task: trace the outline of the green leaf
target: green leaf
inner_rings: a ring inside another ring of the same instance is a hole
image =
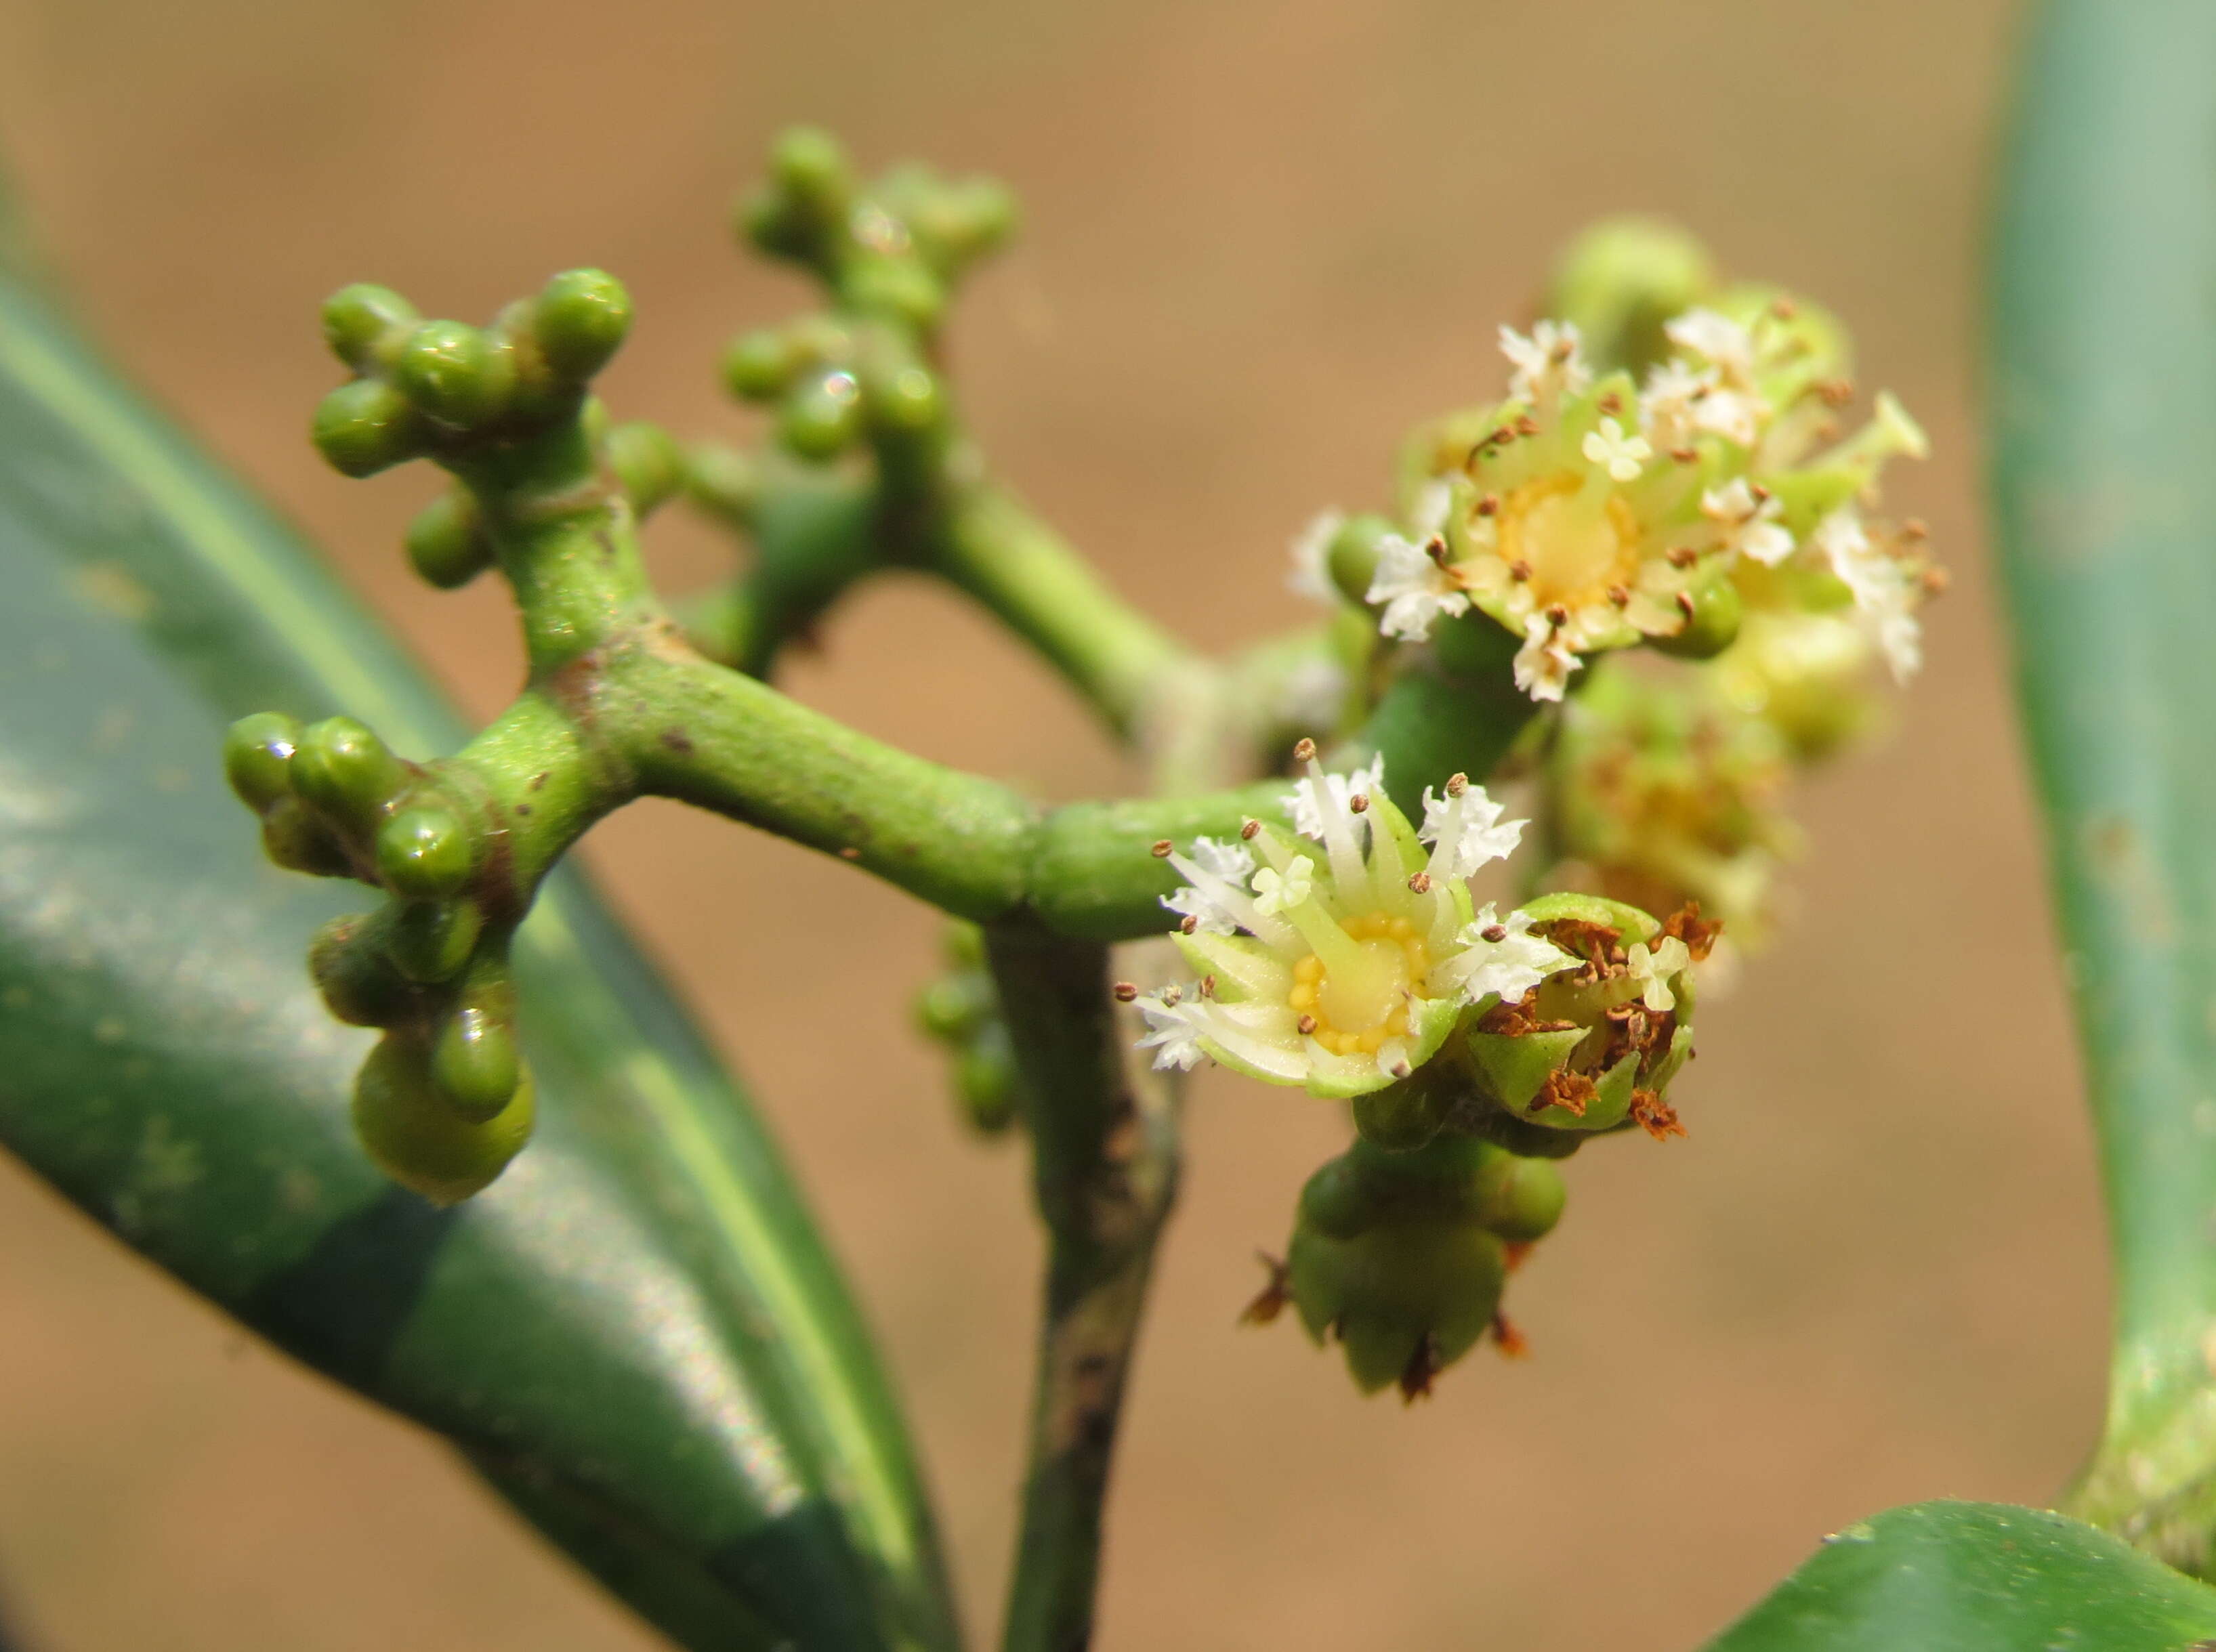
[[[1825,1538],[1825,1546],[1750,1613],[1711,1643],[1707,1652],[2194,1652],[2216,1637],[2216,1592],[2180,1575],[2102,1532],[2051,1512],[1986,1503],[1936,1502],[1893,1509]]]
[[[1996,432],[1992,476],[2004,580],[2016,634],[2017,682],[2048,826],[2048,848],[2098,1138],[2114,1250],[2115,1318],[2108,1423],[2103,1444],[2069,1506],[2185,1568],[2207,1572],[2216,1518],[2216,1390],[2209,1366],[2216,1303],[2216,476],[2208,405],[2216,384],[2216,9],[2198,0],[2053,0],[2040,9],[2028,34],[1994,244],[1990,390]]]
[[[363,715],[413,756],[452,749],[462,732],[432,689],[286,528],[131,395],[33,291],[0,279],[0,1140],[138,1250],[308,1363],[455,1440],[552,1534],[645,1613],[697,1649],[951,1647],[953,1615],[910,1446],[858,1316],[771,1142],[698,1033],[576,875],[557,877],[522,930],[516,959],[542,1121],[538,1139],[490,1193],[444,1211],[381,1181],[350,1139],[350,1079],[372,1035],[333,1023],[307,983],[303,953],[319,922],[371,901],[367,891],[276,871],[218,772],[223,726],[249,709]]]

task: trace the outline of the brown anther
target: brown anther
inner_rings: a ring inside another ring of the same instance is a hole
[[[1603,413],[1615,415],[1621,412],[1622,405],[1622,397],[1618,392],[1610,391],[1599,397],[1597,405]]]
[[[1166,859],[1173,852],[1173,844],[1171,839],[1164,838],[1154,842],[1151,846],[1150,852],[1154,858]]]
[[[1405,1079],[1412,1076],[1413,1067],[1407,1060],[1403,1059],[1395,1063],[1392,1070],[1393,1076],[1399,1079]]]
[[[1607,600],[1613,605],[1620,609],[1627,607],[1630,600],[1631,593],[1621,584],[1614,584],[1606,588]]]
[[[1515,428],[1517,434],[1527,437],[1536,435],[1542,427],[1535,416],[1525,413],[1516,421]]]
[[[1854,387],[1850,380],[1842,378],[1820,381],[1815,387],[1816,393],[1824,402],[1834,408],[1844,406],[1853,399]]]
[[[1519,1330],[1511,1323],[1505,1314],[1497,1311],[1493,1316],[1491,1329],[1492,1335],[1503,1356],[1511,1359],[1522,1359],[1529,1356],[1530,1350],[1528,1340]]]
[[[1951,577],[1946,569],[1934,567],[1925,569],[1919,576],[1919,583],[1926,596],[1935,597],[1943,594],[1951,585]]]
[[[1317,1019],[1312,1015],[1304,1013],[1296,1019],[1296,1030],[1304,1036],[1315,1032],[1319,1024]]]
[[[1306,762],[1311,760],[1316,756],[1317,747],[1314,739],[1303,737],[1296,745],[1293,750],[1294,759],[1297,762]]]
[[[1790,320],[1797,314],[1797,307],[1789,298],[1781,295],[1773,299],[1769,308],[1771,315],[1780,320]]]
[[[1825,419],[1816,427],[1814,433],[1818,440],[1826,442],[1836,440],[1840,433],[1840,427],[1836,420]]]
[[[1268,1278],[1264,1289],[1241,1311],[1240,1323],[1258,1325],[1269,1323],[1275,1320],[1290,1300],[1290,1275],[1286,1264],[1265,1252],[1257,1250],[1256,1255],[1267,1271]]]
[[[1684,1137],[1688,1133],[1673,1109],[1653,1090],[1634,1089],[1630,1106],[1630,1115],[1650,1136],[1658,1140],[1664,1140],[1671,1136]]]
[[[1449,549],[1446,541],[1442,535],[1435,534],[1424,545],[1425,556],[1436,564],[1443,567],[1448,560]]]
[[[1139,990],[1136,984],[1129,981],[1117,981],[1111,986],[1111,993],[1117,1003],[1128,1004],[1134,1002],[1139,995]]]
[[[1202,978],[1199,987],[1200,994],[1203,998],[1214,998],[1216,992],[1216,978],[1210,973]]]
[[[1899,532],[1904,538],[1911,540],[1921,540],[1928,537],[1929,532],[1928,525],[1920,518],[1910,518],[1900,525]]]
[[[1481,517],[1490,517],[1497,514],[1500,507],[1500,501],[1497,494],[1488,493],[1480,497],[1475,507],[1476,513]]]
[[[1575,341],[1566,335],[1558,338],[1549,349],[1549,358],[1555,362],[1566,362],[1575,353]]]
[[[1666,937],[1672,937],[1684,942],[1690,956],[1696,962],[1703,961],[1708,957],[1724,927],[1722,921],[1703,918],[1698,901],[1689,901],[1664,921],[1660,932]]]
[[[1370,799],[1366,794],[1354,794],[1348,799],[1348,806],[1351,812],[1358,814],[1366,813],[1370,806]]]
[[[1242,839],[1250,841],[1259,834],[1261,829],[1261,823],[1257,820],[1250,819],[1244,821],[1240,828],[1240,835]]]
[[[1569,611],[1565,605],[1557,603],[1549,605],[1544,611],[1545,616],[1551,624],[1558,628],[1567,624],[1569,618]]]
[[[1432,881],[1428,872],[1419,871],[1412,875],[1407,881],[1407,887],[1411,892],[1419,894],[1428,894],[1432,887]]]
[[[1675,603],[1684,620],[1690,623],[1696,617],[1697,608],[1695,599],[1690,593],[1682,591],[1676,593]]]
[[[1597,1097],[1597,1086],[1591,1078],[1563,1067],[1550,1072],[1528,1110],[1536,1115],[1549,1106],[1559,1107],[1578,1117],[1585,1116],[1589,1103]]]
[[[1679,464],[1690,464],[1697,461],[1699,455],[1696,448],[1690,445],[1669,450],[1672,460]]]
[[[1497,446],[1505,445],[1513,440],[1516,433],[1515,430],[1509,426],[1504,425],[1494,429],[1487,439],[1491,444]]]
[[[1457,771],[1449,777],[1445,783],[1446,795],[1450,797],[1458,797],[1463,795],[1470,783],[1466,773]]]
[[[1530,581],[1533,575],[1533,570],[1529,562],[1518,557],[1509,562],[1507,570],[1511,579],[1519,583]]]
[[[1692,567],[1699,559],[1700,552],[1692,547],[1678,546],[1671,549],[1666,554],[1666,559],[1671,566],[1682,570]]]
[[[1505,926],[1499,924],[1493,924],[1485,928],[1481,932],[1482,938],[1489,943],[1498,943],[1506,939],[1509,932]]]
[[[1749,488],[1750,494],[1758,506],[1770,501],[1773,495],[1770,490],[1758,482],[1751,482]]]
[[[1198,919],[1197,916],[1189,914],[1181,918],[1179,927],[1181,933],[1190,936],[1197,932],[1198,925]]]
[[[862,851],[859,847],[849,845],[838,850],[839,857],[851,862],[861,860]]]

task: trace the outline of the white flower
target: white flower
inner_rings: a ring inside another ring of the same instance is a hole
[[[1751,392],[1720,388],[1712,391],[1695,406],[1694,421],[1697,429],[1719,435],[1741,446],[1751,449],[1760,439],[1762,425],[1770,410],[1767,403]]]
[[[1702,357],[1715,366],[1727,384],[1738,388],[1751,388],[1757,353],[1751,330],[1711,310],[1697,307],[1668,321],[1664,328],[1671,342]]]
[[[1570,674],[1580,667],[1583,660],[1564,639],[1560,630],[1542,615],[1533,614],[1524,623],[1524,642],[1512,661],[1515,685],[1536,702],[1559,702],[1563,698]]]
[[[1600,418],[1597,428],[1585,434],[1580,450],[1588,462],[1604,467],[1613,480],[1623,484],[1637,479],[1653,451],[1652,445],[1643,436],[1626,433],[1619,421],[1610,415]]]
[[[1327,604],[1336,604],[1341,596],[1329,573],[1329,554],[1333,542],[1345,524],[1344,515],[1335,512],[1327,512],[1315,517],[1290,544],[1292,570],[1288,578],[1288,587],[1297,593]]]
[[[1915,576],[1898,560],[1872,543],[1851,506],[1833,513],[1819,524],[1811,540],[1852,594],[1856,610],[1887,660],[1896,682],[1904,683],[1920,667],[1922,658],[1920,624],[1914,613],[1921,593]]]
[[[1438,614],[1458,616],[1467,611],[1470,599],[1429,550],[1397,535],[1387,535],[1380,543],[1379,557],[1366,599],[1370,604],[1384,604],[1379,623],[1382,634],[1412,641],[1423,641]]]
[[[1170,911],[1193,920],[1197,927],[1216,934],[1232,934],[1238,929],[1239,913],[1222,901],[1222,893],[1242,888],[1254,866],[1253,857],[1242,842],[1222,843],[1204,838],[1194,840],[1190,867],[1179,866],[1188,878],[1205,879],[1204,883],[1190,882],[1160,900]],[[1184,858],[1173,856],[1173,863]]]
[[[1260,863],[1252,875],[1253,895],[1238,890],[1238,933],[1197,928],[1172,937],[1202,980],[1198,989],[1137,1000],[1150,1030],[1142,1043],[1162,1066],[1189,1066],[1203,1055],[1266,1082],[1303,1086],[1315,1095],[1351,1098],[1400,1079],[1439,1052],[1471,1004],[1489,991],[1516,991],[1571,961],[1530,937],[1526,914],[1475,923],[1468,888],[1455,869],[1502,853],[1514,835],[1480,788],[1464,786],[1427,810],[1436,843],[1430,854],[1386,793],[1379,765],[1345,777],[1328,776],[1314,759],[1288,802],[1326,852],[1320,860],[1299,839],[1269,824],[1253,825],[1243,845]],[[1235,869],[1228,844],[1198,844],[1169,859],[1217,909],[1232,910],[1216,875]]]
[[[1254,871],[1252,886],[1255,894],[1255,911],[1265,915],[1290,912],[1309,900],[1313,889],[1314,864],[1304,857],[1290,857],[1283,871],[1265,865]]]
[[[1670,451],[1688,446],[1697,430],[1698,403],[1715,389],[1719,379],[1714,368],[1697,371],[1674,356],[1653,366],[1640,400],[1640,423],[1659,448]]]
[[[1543,979],[1579,961],[1545,939],[1529,933],[1533,919],[1520,908],[1500,918],[1491,903],[1481,909],[1460,937],[1467,949],[1432,972],[1434,980],[1458,985],[1465,1000],[1474,1004],[1491,994],[1504,1003],[1515,1003]]]
[[[1153,1066],[1157,1069],[1191,1070],[1206,1054],[1200,1042],[1201,1029],[1198,1014],[1206,1005],[1197,995],[1188,1000],[1183,989],[1173,986],[1160,994],[1142,997],[1135,1002],[1149,1031],[1137,1041],[1137,1048],[1154,1050]]]
[[[1504,324],[1499,329],[1499,347],[1513,369],[1509,384],[1511,398],[1542,404],[1560,396],[1579,394],[1591,384],[1591,375],[1579,352],[1580,336],[1573,323],[1541,320],[1528,338]]]
[[[1419,840],[1434,847],[1426,871],[1432,879],[1466,878],[1492,861],[1505,858],[1515,850],[1526,821],[1499,821],[1504,807],[1492,800],[1483,788],[1456,776],[1449,781],[1445,797],[1437,797],[1428,786],[1424,791],[1425,820],[1419,832]]]
[[[1722,527],[1724,545],[1766,567],[1776,567],[1791,555],[1795,546],[1789,532],[1775,519],[1781,514],[1782,502],[1767,492],[1758,500],[1747,479],[1737,476],[1723,488],[1704,490],[1701,505],[1702,513]]]
[[[1308,775],[1300,778],[1281,801],[1292,815],[1298,832],[1320,843],[1329,841],[1329,822],[1345,819],[1350,830],[1359,835],[1367,832],[1365,812],[1370,799],[1382,793],[1383,758],[1379,754],[1368,765],[1359,766],[1345,776],[1324,773],[1319,763],[1310,760]],[[1354,808],[1352,800],[1357,796],[1365,800],[1362,809]]]
[[[1677,999],[1668,983],[1671,978],[1691,968],[1692,961],[1686,942],[1674,935],[1661,937],[1652,948],[1643,943],[1635,943],[1628,949],[1627,959],[1630,980],[1643,988],[1641,996],[1647,1009],[1658,1014],[1675,1009]]]

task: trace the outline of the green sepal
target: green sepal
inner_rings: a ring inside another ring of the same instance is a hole
[[[504,1102],[489,1118],[473,1120],[455,1108],[432,1077],[431,1062],[417,1040],[388,1032],[360,1066],[351,1112],[356,1135],[371,1160],[396,1182],[438,1206],[458,1204],[488,1188],[528,1141],[535,1119],[535,1089],[526,1068]]]
[[[1520,1119],[1530,1116],[1528,1108],[1552,1073],[1565,1065],[1573,1052],[1590,1035],[1587,1028],[1575,1027],[1565,1029],[1512,1035],[1471,1031],[1465,1041],[1493,1102]]]

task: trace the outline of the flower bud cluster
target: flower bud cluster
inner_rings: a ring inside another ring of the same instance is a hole
[[[825,462],[866,444],[896,463],[931,452],[947,438],[947,401],[933,358],[935,338],[955,286],[968,267],[1005,239],[1015,222],[1013,200],[1000,185],[984,179],[947,180],[922,166],[899,167],[865,187],[833,138],[803,128],[784,135],[773,153],[771,180],[740,209],[742,231],[757,248],[807,266],[825,284],[832,302],[828,310],[739,337],[724,356],[724,378],[736,396],[777,408],[779,439],[793,455]]]
[[[1247,1317],[1266,1321],[1290,1302],[1313,1341],[1338,1340],[1357,1386],[1368,1394],[1395,1384],[1408,1400],[1429,1392],[1434,1378],[1491,1332],[1509,1353],[1522,1352],[1521,1341],[1499,1309],[1505,1279],[1530,1246],[1556,1225],[1567,1199],[1560,1172],[1545,1159],[1522,1158],[1481,1140],[1454,1136],[1416,1152],[1388,1152],[1363,1139],[1317,1170],[1302,1190],[1284,1265]]]
[[[351,1024],[381,1029],[385,1035],[360,1071],[354,1102],[354,1121],[366,1151],[394,1179],[441,1204],[465,1198],[487,1186],[527,1140],[533,1117],[533,1085],[518,1045],[508,949],[518,904],[502,889],[483,813],[454,771],[405,762],[354,719],[335,716],[306,727],[278,714],[257,714],[234,723],[225,741],[225,768],[234,790],[262,819],[265,851],[279,866],[323,875],[354,877],[391,896],[378,913],[334,919],[311,942],[309,968],[333,1015]]]

